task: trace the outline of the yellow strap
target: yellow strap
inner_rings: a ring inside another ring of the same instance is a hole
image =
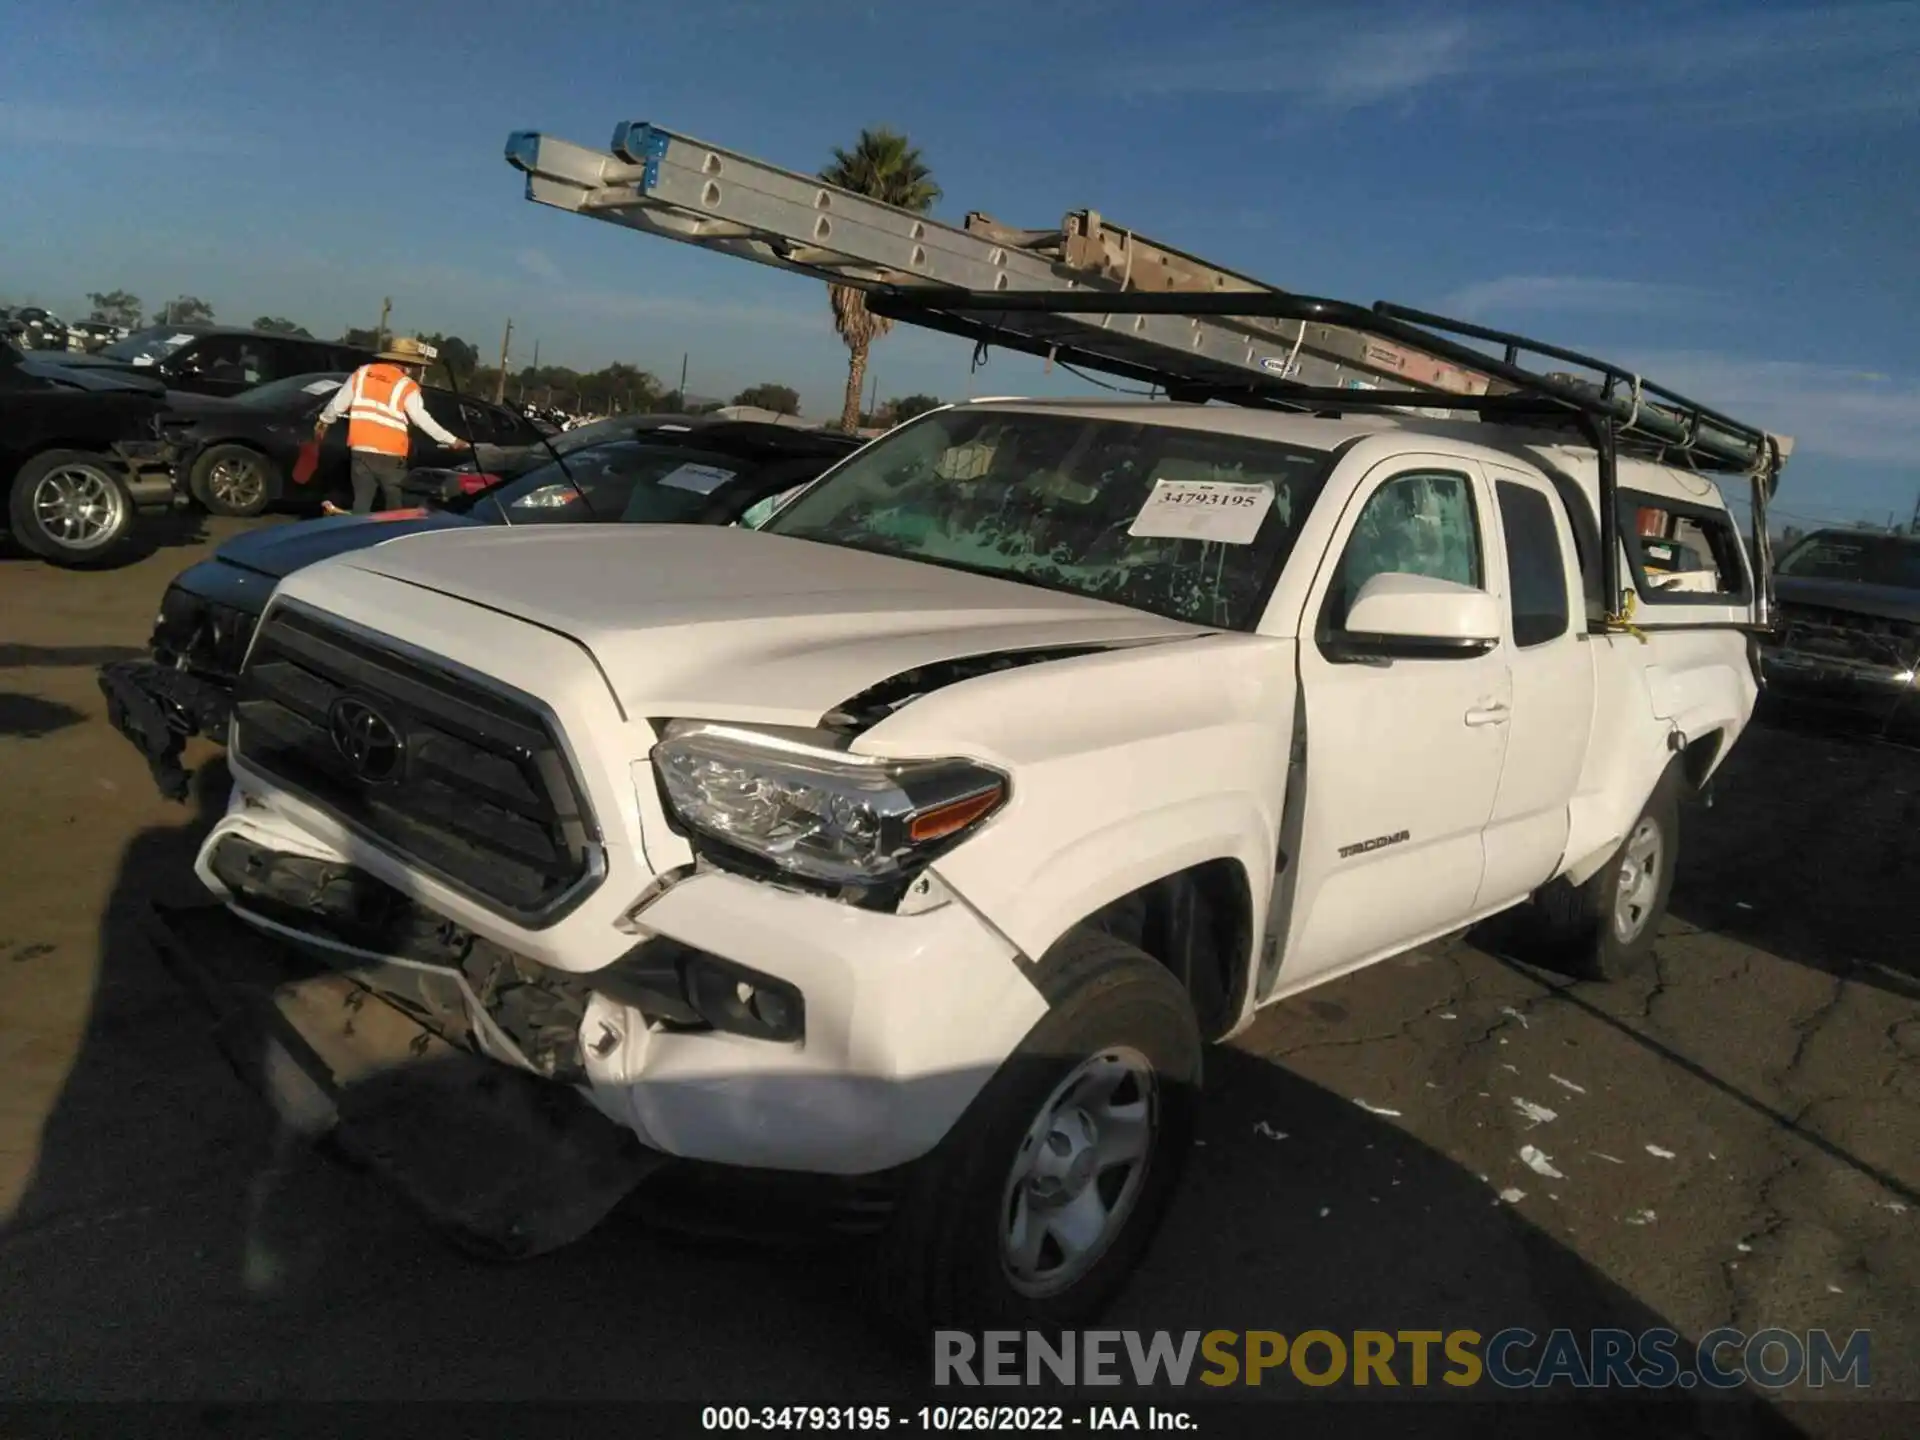
[[[1608,630],[1614,633],[1624,633],[1636,639],[1642,644],[1648,644],[1647,634],[1632,624],[1638,596],[1633,590],[1624,591],[1622,608],[1617,612],[1606,617],[1605,623]]]

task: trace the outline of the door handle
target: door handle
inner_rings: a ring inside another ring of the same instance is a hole
[[[1496,702],[1470,709],[1465,713],[1465,723],[1469,726],[1482,726],[1506,723],[1510,713],[1509,706]]]

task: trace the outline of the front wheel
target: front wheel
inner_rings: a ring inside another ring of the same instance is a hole
[[[115,462],[94,452],[58,450],[45,452],[27,461],[15,475],[9,498],[9,521],[15,537],[24,548],[56,565],[79,566],[103,565],[114,559],[133,529],[134,507]]]
[[[1176,979],[1146,953],[1100,932],[1076,929],[1042,961],[1038,980],[1052,1007],[984,1088],[948,1136],[915,1168],[883,1247],[888,1310],[918,1333],[933,1328],[1045,1328],[1071,1325],[1097,1314],[1120,1290],[1144,1255],[1164,1216],[1191,1148],[1201,1071],[1202,1042],[1192,1005]]]
[[[212,446],[194,462],[190,482],[191,493],[208,511],[216,515],[234,517],[249,517],[260,514],[280,491],[278,467],[266,456],[246,446],[227,444]]]

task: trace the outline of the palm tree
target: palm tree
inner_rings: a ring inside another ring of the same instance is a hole
[[[882,126],[863,130],[851,152],[835,147],[832,163],[819,174],[823,182],[917,213],[925,213],[942,194],[917,148],[904,135]],[[859,429],[862,393],[871,343],[891,330],[892,320],[870,314],[861,289],[835,285],[828,287],[836,329],[851,353],[841,426],[849,434]]]

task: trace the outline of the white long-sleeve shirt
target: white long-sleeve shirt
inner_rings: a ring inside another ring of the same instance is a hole
[[[421,387],[409,377],[402,406],[403,412],[411,423],[444,446],[458,445],[461,439],[440,425],[425,407]],[[349,413],[354,391],[355,372],[335,392],[319,415],[317,424],[322,427],[330,426]]]

